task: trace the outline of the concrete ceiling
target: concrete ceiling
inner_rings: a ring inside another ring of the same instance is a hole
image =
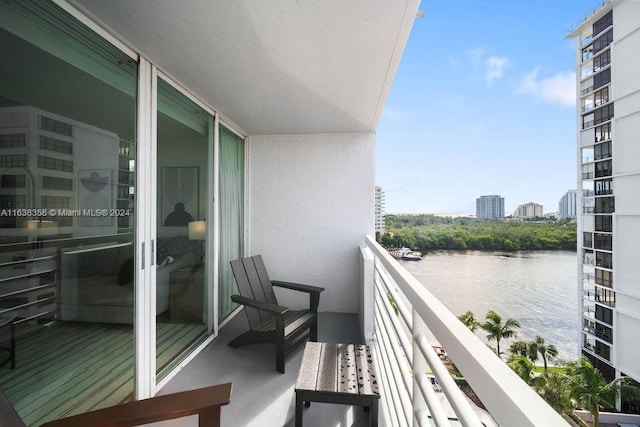
[[[72,0],[73,4],[100,22],[125,43],[151,61],[209,105],[234,122],[250,135],[327,133],[375,131],[417,11],[419,0],[113,0]]]

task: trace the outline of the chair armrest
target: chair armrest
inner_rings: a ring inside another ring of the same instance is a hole
[[[89,426],[96,427],[104,426],[115,427],[127,427],[173,419],[199,414],[200,426],[219,426],[220,406],[230,404],[232,384],[227,383],[209,387],[166,395],[156,396],[152,398],[127,403],[93,411],[45,423],[40,427],[85,427]]]
[[[316,312],[318,308],[319,304],[320,293],[325,290],[324,288],[313,286],[294,283],[281,281],[271,281],[272,286],[277,286],[283,288],[304,292],[309,294],[309,310]]]
[[[248,306],[256,309],[266,311],[275,314],[282,315],[289,310],[287,307],[280,306],[278,305],[256,300],[238,295],[231,295],[232,301],[242,305]]]
[[[280,281],[275,281],[271,280],[272,286],[276,286],[288,289],[309,293],[319,293],[325,290],[324,288],[314,286],[295,283]]]

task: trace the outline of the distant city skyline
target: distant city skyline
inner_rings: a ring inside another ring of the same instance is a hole
[[[566,38],[569,28],[599,3],[591,0],[567,2],[540,0],[534,4],[525,2],[481,2],[474,0],[461,0],[454,3],[423,1],[424,19],[417,19],[407,45],[377,131],[376,182],[386,193],[386,213],[474,214],[476,197],[483,194],[501,194],[505,199],[505,211],[510,215],[519,205],[531,202],[542,204],[545,213],[558,211],[558,201],[568,190],[577,187],[575,64],[575,45]]]
[[[430,214],[438,216],[451,216],[455,217],[460,216],[477,216],[477,209],[478,197],[474,200],[476,205],[472,212],[438,212],[423,210],[425,211],[390,211],[386,208],[382,214],[405,214],[409,215],[416,214],[424,214],[428,215]],[[554,213],[563,213],[560,205],[570,192],[574,192],[573,207],[573,212],[575,212],[575,195],[576,190],[566,190],[565,193],[560,196],[554,205],[549,206],[549,208],[543,206],[543,214]],[[542,205],[542,204],[532,200],[518,204],[510,213],[506,207],[504,216],[507,217],[514,216],[514,212],[524,205]],[[376,197],[380,190],[384,195],[384,188],[376,185]],[[501,196],[501,198],[506,206],[506,198]],[[487,197],[485,194],[479,197]],[[376,198],[376,206],[378,202]],[[575,213],[574,213],[573,217],[575,217]]]
[[[497,195],[483,195],[476,199],[476,217],[483,219],[501,219],[505,217],[504,197]]]

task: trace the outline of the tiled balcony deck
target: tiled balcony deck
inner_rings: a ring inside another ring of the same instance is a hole
[[[249,328],[244,313],[240,313],[221,329],[219,337],[200,353],[186,366],[161,390],[161,394],[197,388],[219,383],[232,382],[233,386],[231,404],[222,409],[222,421],[224,426],[248,426],[262,427],[294,425],[295,398],[294,387],[303,352],[303,343],[286,357],[286,374],[280,374],[275,369],[274,345],[252,345],[237,349],[228,348],[227,343],[239,333]],[[304,426],[343,426],[356,427],[368,425],[368,413],[359,407],[319,403],[313,403],[310,408],[304,410]],[[319,313],[318,341],[341,343],[362,343],[357,314],[329,313]],[[180,426],[194,425],[186,422]]]

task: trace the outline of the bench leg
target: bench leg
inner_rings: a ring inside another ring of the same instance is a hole
[[[299,393],[296,392],[296,396],[295,415],[295,427],[302,427],[303,425],[302,416],[303,418],[303,409],[302,407],[303,401]]]
[[[313,342],[317,342],[317,338],[318,334],[317,329],[318,331],[317,322],[317,316],[310,328],[310,335],[309,340]]]
[[[285,373],[285,345],[284,326],[284,322],[282,316],[276,317],[276,337],[275,346],[276,368],[277,371],[283,374]]]
[[[370,416],[370,426],[373,427],[378,427],[378,399],[371,399]]]
[[[284,375],[285,371],[285,362],[284,347],[284,343],[278,343],[280,342],[276,343],[276,370]]]
[[[198,421],[198,427],[221,427],[221,406],[213,406],[215,407],[203,408],[199,414]]]

